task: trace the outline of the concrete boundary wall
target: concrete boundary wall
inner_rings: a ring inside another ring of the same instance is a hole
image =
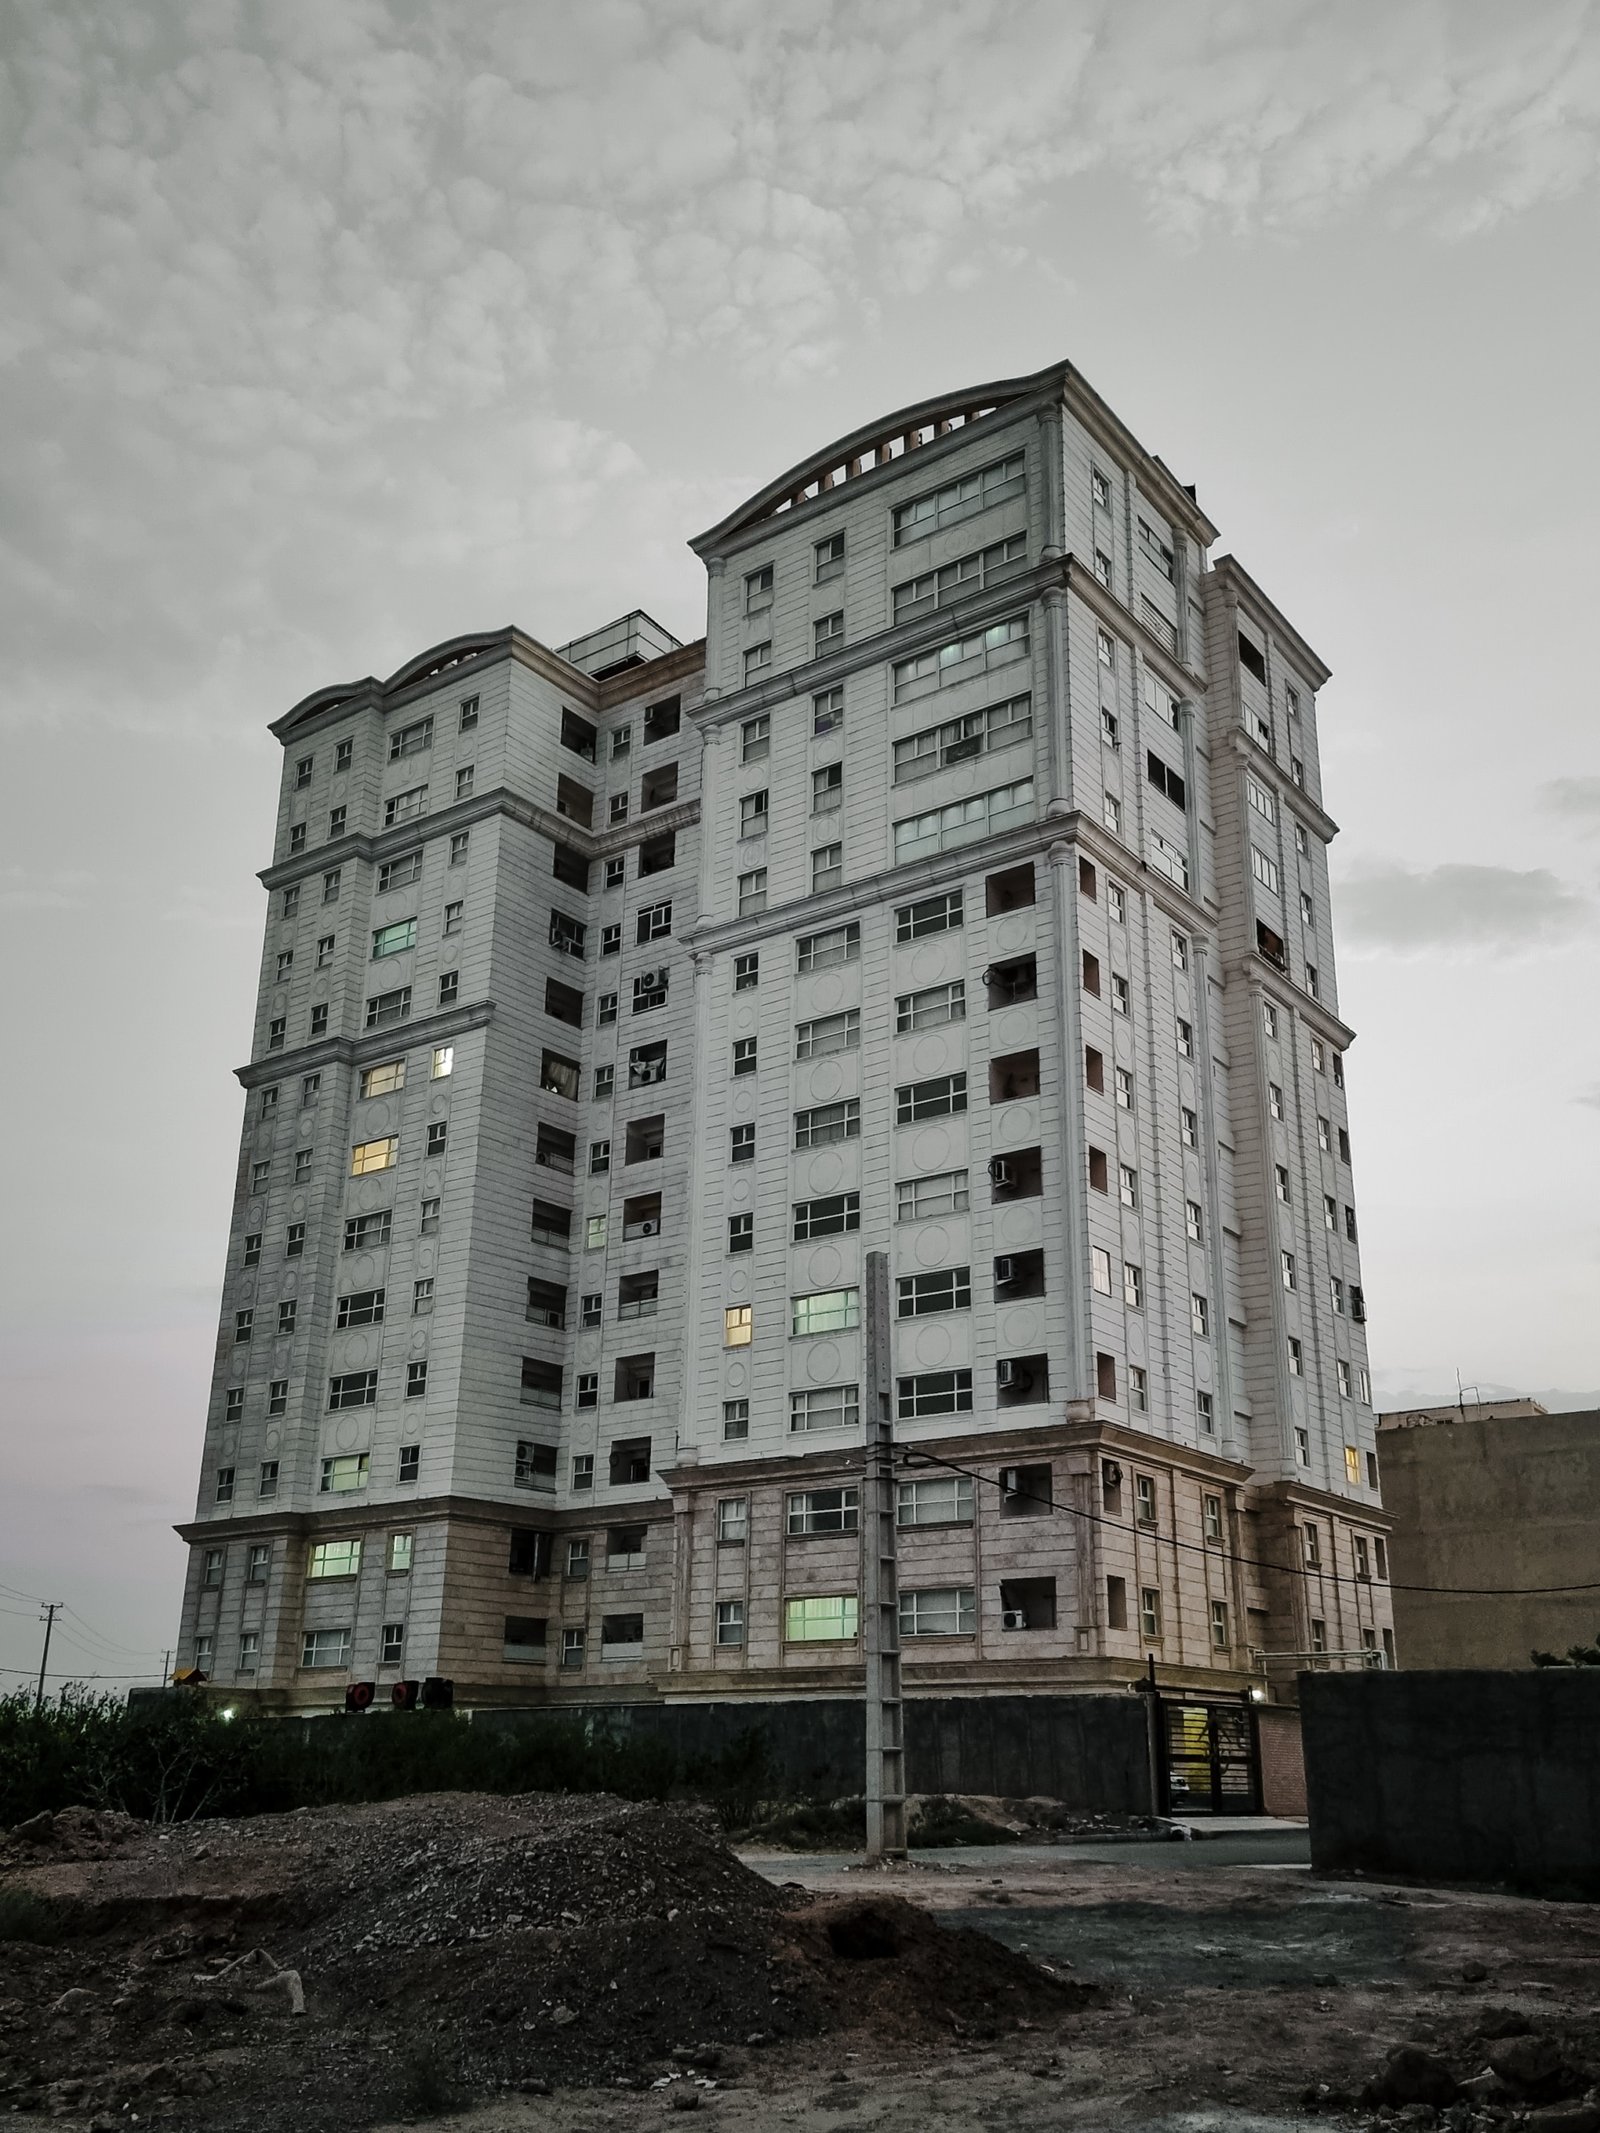
[[[910,1698],[906,1704],[908,1785],[913,1792],[1048,1796],[1078,1810],[1138,1814],[1153,1811],[1146,1698],[1125,1695]],[[755,1730],[763,1735],[774,1779],[784,1792],[819,1799],[859,1794],[864,1781],[864,1709],[858,1698],[708,1703],[636,1704],[522,1712],[478,1711],[474,1724],[519,1730],[550,1722],[585,1722],[624,1737],[658,1740],[687,1761],[724,1754]]]
[[[1489,1884],[1553,1896],[1600,1898],[1600,1670],[1551,1669],[1526,1672],[1454,1671],[1303,1675],[1299,1682],[1313,1865],[1317,1870]]]

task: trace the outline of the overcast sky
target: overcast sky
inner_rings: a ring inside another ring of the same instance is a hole
[[[1335,669],[1321,710],[1341,967],[1376,1392],[1385,1405],[1474,1383],[1599,1404],[1600,732],[1588,646],[1594,613],[1600,14],[1583,0],[838,0],[260,0],[9,0],[0,19],[0,638],[6,649],[0,860],[7,1138],[0,1321],[0,1663],[36,1664],[35,1594],[77,1609],[53,1665],[110,1675],[154,1665],[172,1638],[210,1367],[238,1128],[280,754],[264,725],[311,688],[395,667],[438,639],[513,623],[553,644],[639,605],[687,639],[703,628],[702,574],[683,541],[810,449],[912,399],[1068,358],[1198,494],[1223,538]]]

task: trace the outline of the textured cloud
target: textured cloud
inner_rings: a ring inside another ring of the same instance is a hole
[[[1589,182],[1600,115],[1600,48],[1581,0],[1512,11],[1440,0],[1169,5],[1169,0],[881,0],[865,9],[835,0],[424,0],[280,1],[17,1],[0,58],[0,374],[12,428],[9,507],[0,522],[0,620],[16,674],[50,679],[16,694],[29,715],[202,726],[247,675],[278,696],[325,674],[330,638],[413,645],[450,552],[488,557],[477,591],[487,607],[528,616],[527,586],[576,592],[623,509],[646,549],[734,499],[668,488],[577,406],[669,378],[720,374],[775,390],[832,364],[883,302],[970,280],[976,261],[1022,263],[1079,178],[1095,173],[1131,186],[1157,227],[1181,239],[1213,226],[1295,233],[1376,197],[1388,213],[1467,233]],[[693,571],[666,572],[692,614]],[[128,697],[129,646],[148,686]]]
[[[1573,821],[1587,833],[1600,832],[1600,776],[1566,776],[1547,782],[1541,789],[1541,797],[1551,809]]]
[[[1444,951],[1510,954],[1558,946],[1591,926],[1594,908],[1582,894],[1546,869],[1521,871],[1495,866],[1451,863],[1428,870],[1410,870],[1398,864],[1371,866],[1348,875],[1337,891],[1340,934],[1357,950],[1381,950],[1400,955]]]

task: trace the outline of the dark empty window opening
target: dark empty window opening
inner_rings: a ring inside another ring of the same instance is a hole
[[[573,1134],[541,1122],[537,1129],[535,1159],[537,1165],[568,1175],[575,1174],[576,1141]]]
[[[667,1068],[667,1040],[658,1041],[631,1048],[629,1055],[629,1088],[642,1087],[665,1081]]]
[[[521,1366],[521,1403],[559,1410],[562,1402],[563,1374],[561,1366],[534,1358],[524,1357]]]
[[[1094,997],[1101,996],[1101,975],[1099,959],[1086,949],[1082,954],[1082,985],[1085,992]]]
[[[542,1577],[548,1573],[550,1557],[550,1534],[538,1529],[513,1528],[509,1537],[508,1574],[520,1576]]]
[[[638,874],[642,877],[673,868],[675,864],[675,832],[670,832],[644,841],[639,848]]]
[[[528,1321],[557,1330],[565,1330],[567,1288],[530,1275],[527,1279],[527,1300],[525,1316]]]
[[[1037,998],[1037,966],[1035,956],[1029,955],[989,966],[983,974],[989,1010],[993,1010]]]
[[[592,792],[580,783],[560,774],[557,781],[557,813],[587,828],[592,825],[594,800]]]
[[[563,707],[560,731],[561,745],[577,754],[591,764],[595,763],[597,751],[597,729],[571,710]]]
[[[1092,1090],[1104,1092],[1104,1063],[1103,1056],[1096,1048],[1088,1047],[1085,1051],[1085,1077],[1087,1086]]]
[[[992,1058],[989,1068],[989,1094],[991,1102],[996,1103],[1037,1097],[1040,1086],[1040,1054],[1035,1049]]]
[[[1240,631],[1237,638],[1239,663],[1242,667],[1258,681],[1265,685],[1267,678],[1265,655]]]
[[[622,1276],[619,1284],[617,1317],[622,1320],[640,1318],[656,1314],[659,1295],[659,1270],[652,1270]]]
[[[1287,972],[1287,956],[1284,942],[1277,932],[1258,920],[1256,930],[1258,952],[1277,969],[1282,972]]]
[[[1168,798],[1180,810],[1186,809],[1186,791],[1184,778],[1169,766],[1153,751],[1147,751],[1147,778],[1149,783]]]
[[[642,1613],[603,1615],[601,1623],[601,1641],[602,1649],[619,1655],[637,1650],[642,1652],[644,1640],[644,1618]]]
[[[644,1563],[649,1528],[643,1524],[608,1529],[606,1539],[606,1554],[608,1567],[617,1568],[640,1567]]]
[[[681,700],[677,696],[647,707],[643,722],[643,740],[646,745],[676,735],[680,729],[681,715]]]
[[[625,1239],[654,1236],[660,1234],[662,1217],[661,1195],[657,1193],[639,1195],[625,1199],[623,1207],[623,1234]]]
[[[678,764],[672,761],[646,774],[641,784],[640,807],[642,813],[668,804],[677,798],[678,784]]]
[[[653,1114],[647,1117],[630,1121],[626,1128],[624,1164],[632,1164],[659,1159],[663,1155],[665,1114]]]
[[[651,1474],[651,1441],[648,1437],[615,1440],[610,1447],[608,1477],[611,1486],[628,1486],[648,1482]],[[653,1383],[654,1356],[619,1359],[617,1369],[619,1386],[625,1371],[641,1372],[646,1383]],[[649,1397],[648,1392],[641,1394],[636,1392],[625,1395],[632,1398]]]
[[[569,1249],[572,1210],[536,1198],[532,1204],[530,1238],[532,1242],[548,1245],[560,1250]]]
[[[503,1656],[508,1659],[542,1658],[545,1649],[547,1624],[545,1619],[508,1616],[504,1618],[503,1641]]]
[[[1097,879],[1095,866],[1088,860],[1080,857],[1078,865],[1079,892],[1090,901],[1097,900]]]
[[[1114,1630],[1126,1630],[1128,1626],[1126,1580],[1120,1577],[1108,1576],[1106,1583],[1107,1593],[1107,1628]]]
[[[1008,1152],[990,1159],[988,1166],[993,1198],[996,1202],[1039,1196],[1042,1192],[1042,1155],[1039,1147]]]
[[[556,879],[576,888],[587,891],[590,877],[590,861],[569,847],[556,842],[553,848],[553,873]]]
[[[1096,1356],[1097,1395],[1103,1399],[1114,1402],[1117,1397],[1117,1374],[1115,1357],[1101,1351]]]
[[[1033,1355],[1017,1358],[1003,1358],[996,1362],[997,1405],[1001,1407],[1029,1405],[1045,1402],[1049,1397],[1048,1364],[1045,1355]]]
[[[1090,1147],[1088,1151],[1089,1181],[1092,1189],[1105,1193],[1109,1190],[1108,1173],[1108,1161],[1106,1153],[1098,1148]]]
[[[1003,1581],[1000,1587],[1002,1627],[1006,1631],[1050,1630],[1056,1627],[1056,1591],[1054,1578],[1034,1578]]]
[[[582,992],[553,978],[547,978],[544,1004],[545,1012],[554,1018],[575,1027],[582,1027],[585,997]]]
[[[580,1083],[580,1069],[578,1063],[546,1049],[542,1055],[539,1089],[543,1093],[554,1094],[576,1100]]]
[[[986,914],[992,917],[1013,910],[1033,905],[1036,901],[1035,872],[1031,862],[987,876],[985,884]]]
[[[1009,1301],[1045,1294],[1045,1257],[1043,1249],[1036,1249],[997,1256],[994,1260],[994,1283],[997,1300]]]
[[[1000,1512],[1003,1517],[1049,1516],[1054,1509],[1052,1467],[1047,1463],[1003,1467],[1000,1471]]]
[[[1122,1508],[1122,1469],[1117,1461],[1108,1459],[1101,1462],[1102,1505],[1105,1512],[1114,1517],[1120,1517]]]

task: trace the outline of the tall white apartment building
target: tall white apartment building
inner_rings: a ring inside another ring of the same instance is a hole
[[[277,722],[284,772],[219,1343],[183,1620],[181,1662],[284,1710],[342,1704],[347,1683],[448,1678],[458,1703],[538,1706],[859,1694],[864,1254],[890,1255],[904,1679],[913,1692],[1110,1690],[1147,1672],[1195,1696],[1279,1680],[1306,1656],[1393,1652],[1351,1165],[1317,737],[1322,662],[1217,537],[1187,490],[1066,364],[887,416],[790,471],[692,544],[709,573],[706,640],[684,647],[640,614],[554,651],[511,629],[434,648],[390,678],[319,690]]]

